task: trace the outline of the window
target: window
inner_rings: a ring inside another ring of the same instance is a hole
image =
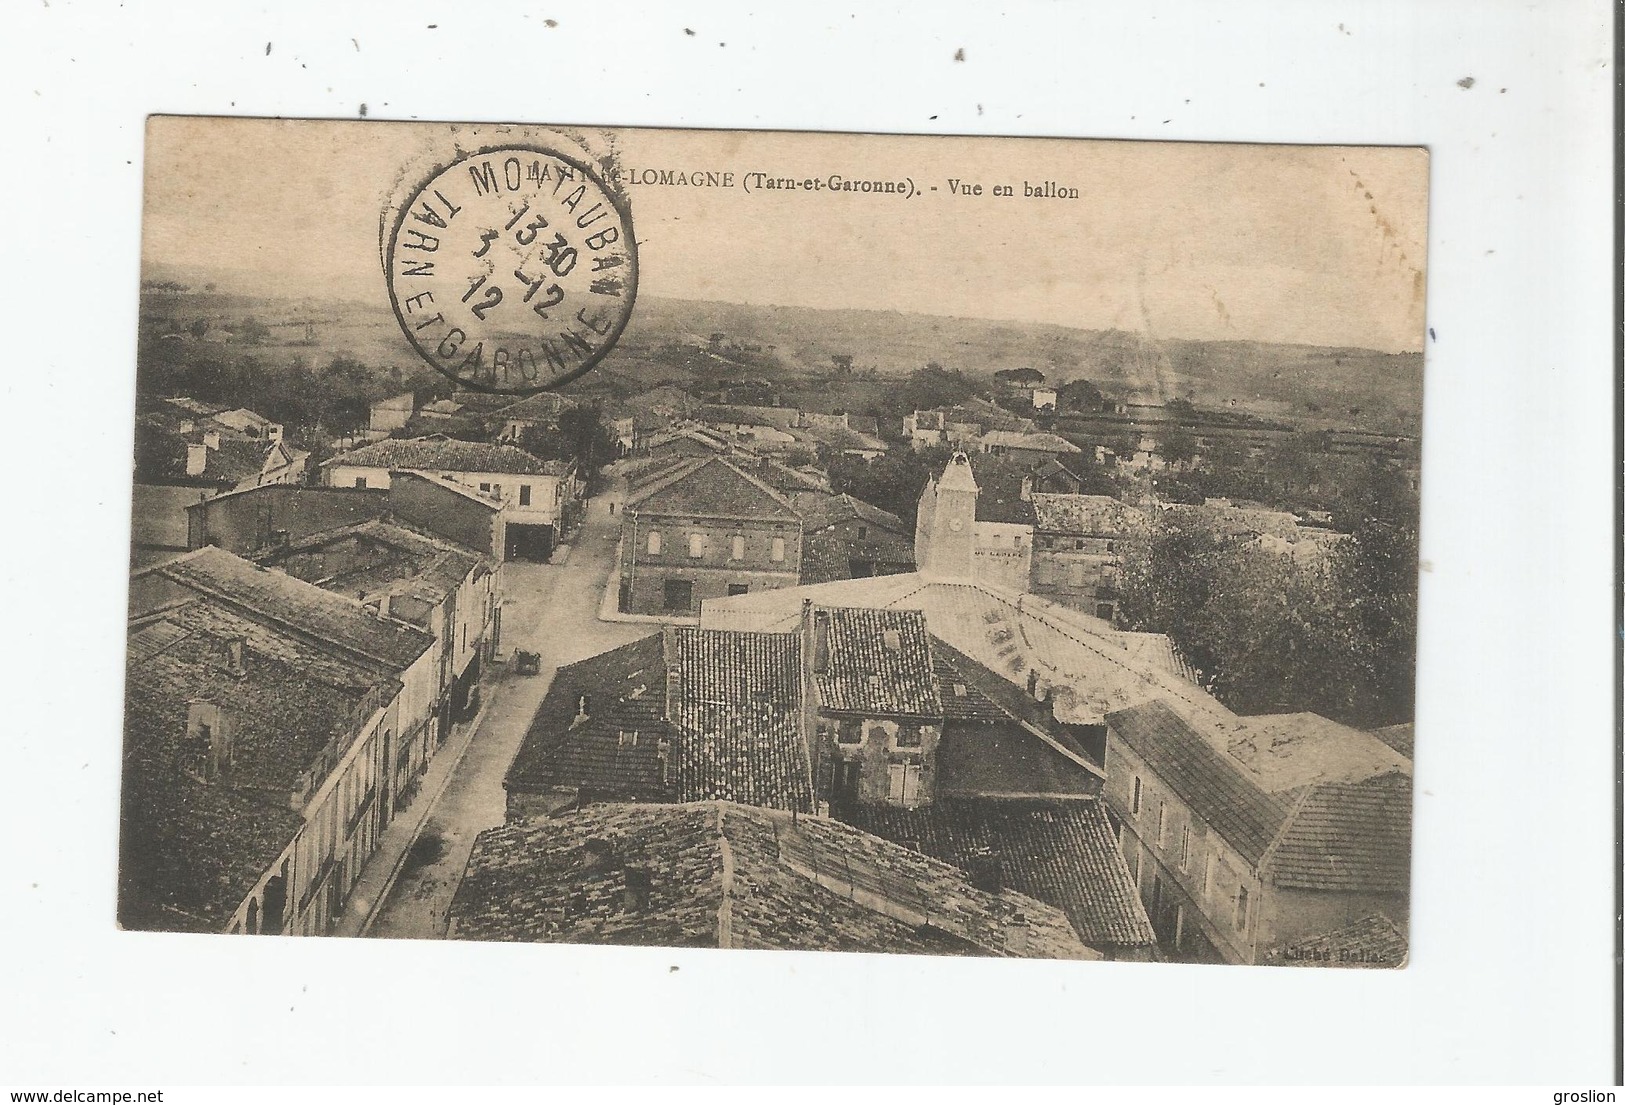
[[[1179,861],[1181,870],[1189,871],[1190,849],[1190,830],[1188,824],[1182,827],[1180,849],[1180,857]]]
[[[359,489],[364,489],[368,486],[366,477],[356,477],[355,479],[354,486]]]
[[[739,583],[737,584],[729,584],[727,592],[729,596],[743,595],[749,593],[749,584]]]
[[[491,484],[488,482],[481,482],[478,486],[480,491],[484,493],[489,493],[491,490]]]
[[[690,534],[688,540],[688,555],[692,558],[701,558],[704,554],[704,538],[702,534]]]
[[[898,748],[922,748],[923,740],[921,727],[917,723],[900,723],[898,728],[895,743]]]
[[[893,763],[889,766],[888,781],[888,797],[890,801],[902,804],[908,804],[917,800],[920,784],[921,767],[917,764]]]
[[[845,745],[857,745],[862,743],[863,735],[862,722],[855,720],[848,719],[840,721],[837,737],[838,743]]]
[[[1213,857],[1211,851],[1204,857],[1203,870],[1203,879],[1202,890],[1204,897],[1210,896],[1212,888],[1212,877]]]
[[[660,555],[662,546],[661,535],[658,531],[652,531],[648,534],[647,543],[647,551],[649,555]]]
[[[1142,781],[1139,776],[1135,776],[1132,783],[1131,806],[1131,813],[1136,816],[1141,812],[1142,802]]]
[[[859,525],[857,528],[857,535],[859,539],[863,539],[867,537],[867,526],[863,525]]]
[[[531,503],[531,485],[521,485],[519,489],[519,506],[529,506]]]
[[[785,540],[781,537],[774,537],[771,541],[771,548],[770,557],[773,562],[781,562],[785,560]]]
[[[743,535],[733,535],[731,542],[730,559],[736,560],[740,560],[744,559],[745,553],[745,543]]]
[[[1249,902],[1249,895],[1248,888],[1242,884],[1238,889],[1236,904],[1235,927],[1239,929],[1245,929]]]
[[[1166,841],[1167,817],[1167,810],[1166,801],[1159,802],[1159,810],[1157,822],[1157,843],[1159,847],[1163,846]]]
[[[638,731],[619,731],[618,736],[618,746],[623,748],[628,747],[637,747],[638,743],[639,735]]]

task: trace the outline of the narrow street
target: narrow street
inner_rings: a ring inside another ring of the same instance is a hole
[[[610,514],[609,503],[620,496],[595,496],[571,549],[557,555],[565,562],[547,565],[513,560],[505,565],[506,600],[503,608],[501,652],[508,657],[518,648],[541,654],[541,672],[536,676],[514,676],[509,665],[487,679],[481,691],[488,701],[472,740],[426,820],[368,935],[399,938],[443,938],[449,908],[478,832],[502,824],[505,813],[504,776],[557,668],[654,632],[655,626],[601,622],[596,618],[606,582],[614,566],[619,514]]]

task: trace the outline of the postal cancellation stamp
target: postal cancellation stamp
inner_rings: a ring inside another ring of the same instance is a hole
[[[423,181],[397,213],[383,250],[390,300],[399,324],[415,350],[434,368],[470,390],[527,395],[574,380],[595,366],[614,345],[630,318],[637,287],[636,245],[627,201],[581,161],[538,145],[516,144],[481,148],[439,168]]]

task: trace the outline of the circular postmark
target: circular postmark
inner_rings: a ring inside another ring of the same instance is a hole
[[[467,153],[429,175],[398,210],[383,253],[391,305],[404,334],[427,363],[462,386],[478,391],[524,395],[558,386],[588,372],[614,346],[630,318],[637,286],[636,244],[626,201],[582,162],[538,145],[499,145]]]

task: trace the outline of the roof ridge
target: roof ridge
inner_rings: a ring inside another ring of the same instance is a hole
[[[1272,863],[1282,843],[1291,830],[1310,798],[1317,790],[1320,784],[1313,783],[1304,787],[1293,803],[1288,813],[1256,864],[1256,872],[1262,878],[1266,870]]]

